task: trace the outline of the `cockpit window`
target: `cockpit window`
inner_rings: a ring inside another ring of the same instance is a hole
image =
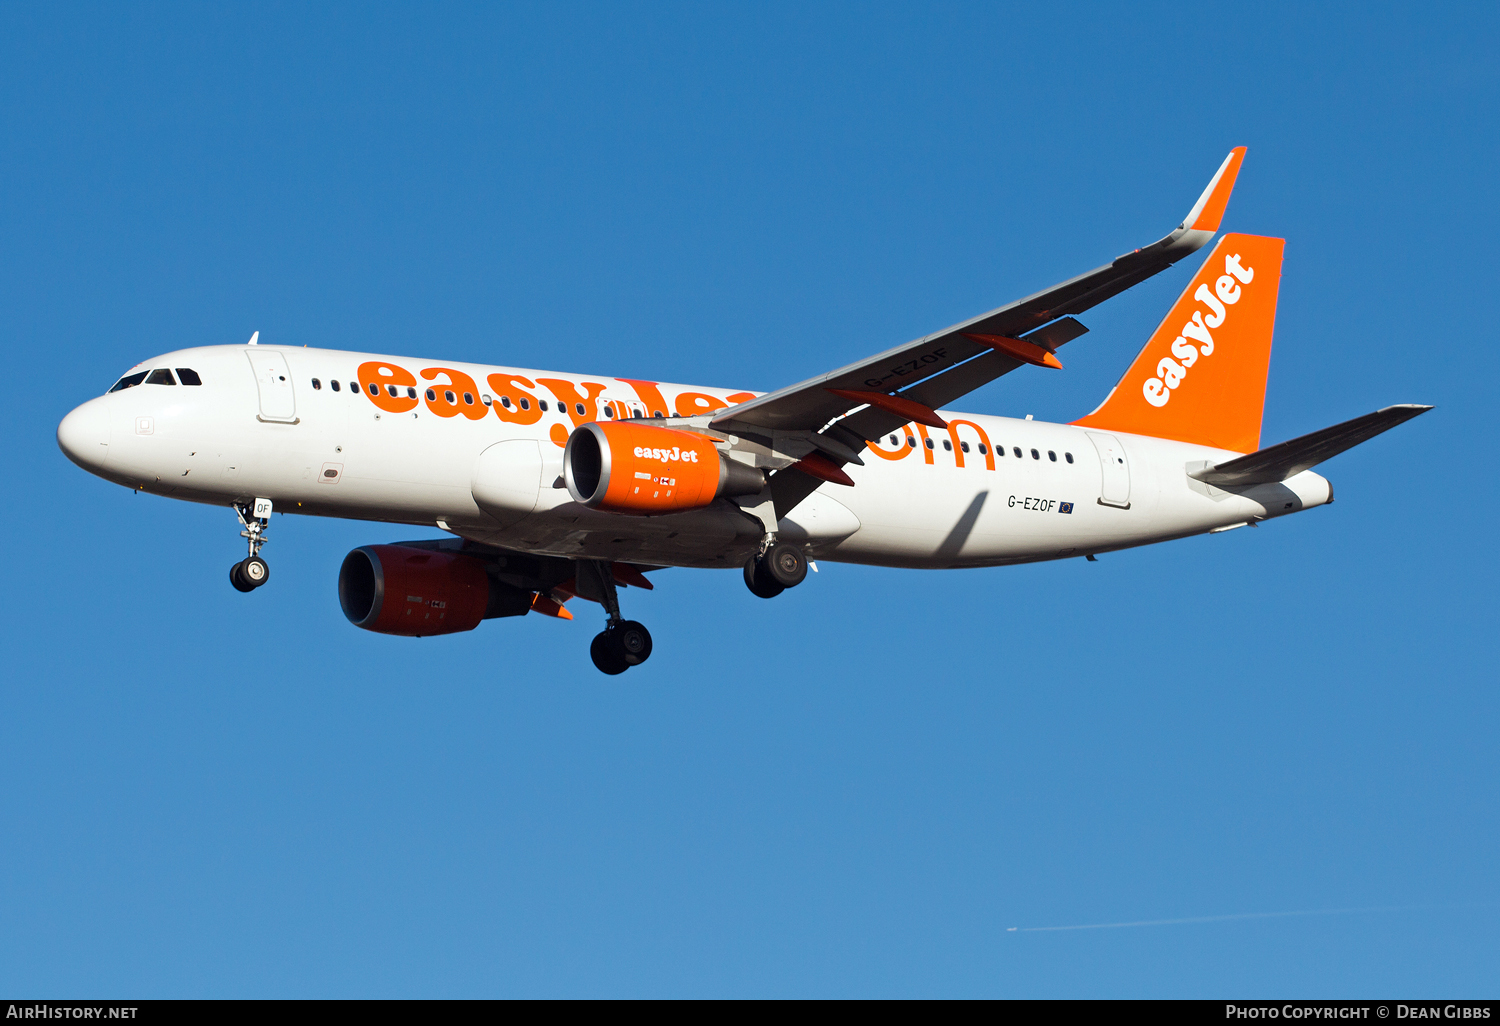
[[[156,385],[168,385],[175,386],[176,382],[172,375],[171,371],[167,369],[158,369],[151,372],[145,383]]]
[[[124,376],[108,391],[112,393],[133,387],[141,384],[146,377],[148,372],[139,372]]]
[[[176,372],[178,379],[182,385],[189,386],[198,386],[202,384],[201,378],[195,370],[188,368],[177,368]]]

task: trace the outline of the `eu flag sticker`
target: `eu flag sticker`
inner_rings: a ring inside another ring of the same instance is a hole
[[[1059,505],[1059,512],[1065,514],[1071,514],[1073,511],[1073,502],[1061,502]]]

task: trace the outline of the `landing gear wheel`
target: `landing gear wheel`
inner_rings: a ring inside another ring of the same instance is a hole
[[[629,666],[622,656],[617,655],[611,643],[610,632],[604,631],[595,636],[591,644],[590,653],[595,666],[603,673],[610,675],[616,675],[624,672]]]
[[[257,556],[250,556],[239,564],[239,576],[253,588],[257,588],[267,583],[269,576],[269,566],[264,560]]]
[[[788,543],[779,543],[772,546],[762,558],[768,577],[783,588],[795,587],[805,579],[808,569],[806,556],[798,546]]]
[[[757,558],[751,558],[744,566],[744,577],[746,585],[753,594],[764,599],[774,598],[782,593],[786,589],[770,578],[761,560]]]
[[[230,582],[235,589],[243,593],[247,593],[254,590],[255,586],[245,581],[240,574],[242,563],[234,563],[229,570],[229,576]]]
[[[641,623],[634,621],[623,621],[614,625],[605,632],[607,643],[614,654],[628,666],[640,665],[648,659],[652,651],[652,640],[648,630]]]
[[[774,598],[787,588],[795,587],[805,579],[808,568],[806,556],[798,546],[788,543],[779,543],[771,546],[766,553],[747,562],[744,570],[745,582],[752,593],[763,598]]]

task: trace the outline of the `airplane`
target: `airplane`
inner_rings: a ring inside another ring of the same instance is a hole
[[[1223,235],[1114,389],[1093,412],[1066,424],[948,411],[948,404],[992,380],[1022,368],[1061,369],[1059,350],[1088,331],[1076,316],[1204,248],[1217,234],[1246,150],[1232,150],[1181,224],[1162,239],[1065,282],[893,349],[769,393],[262,343],[185,348],[138,363],[106,392],[69,412],[56,431],[61,451],[89,473],[141,492],[234,509],[249,551],[228,574],[235,589],[252,593],[270,580],[264,548],[273,511],[439,528],[450,537],[360,546],[346,555],[337,578],[341,610],[354,625],[378,633],[422,637],[474,630],[483,620],[534,613],[571,620],[574,597],[601,604],[606,622],[589,649],[597,669],[612,676],[647,661],[654,645],[646,627],[621,615],[620,588],[652,588],[646,573],[670,567],[741,569],[750,592],[768,599],[802,583],[815,560],[933,569],[986,567],[1073,558],[1238,528],[1330,503],[1333,487],[1310,468],[1431,408],[1400,404],[1263,449],[1259,438],[1285,240],[1244,234]]]

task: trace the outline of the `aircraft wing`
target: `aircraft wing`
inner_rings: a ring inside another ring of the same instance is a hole
[[[846,418],[841,428],[869,440],[913,419],[923,420],[919,412],[950,401],[1024,364],[1061,367],[1053,354],[1057,347],[1087,331],[1073,316],[1168,268],[1205,245],[1217,231],[1245,152],[1244,146],[1231,151],[1181,225],[1159,241],[1116,258],[1108,264],[1011,303],[912,342],[722,411],[710,424],[715,429],[736,434],[817,431],[860,406],[869,406],[865,417]],[[820,447],[826,454],[837,446]]]
[[[750,440],[797,459],[771,475],[770,488],[776,518],[784,516],[823,482],[852,483],[840,468],[848,462],[862,463],[859,454],[866,442],[913,421],[941,428],[947,426],[934,410],[1024,364],[1061,368],[1055,349],[1088,331],[1073,316],[1166,269],[1204,246],[1217,232],[1247,148],[1238,146],[1229,153],[1183,222],[1164,238],[1072,279],[907,344],[721,411],[707,423],[711,429]]]

